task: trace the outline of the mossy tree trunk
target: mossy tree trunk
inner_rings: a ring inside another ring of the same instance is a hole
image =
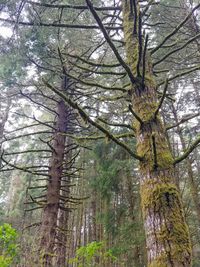
[[[123,0],[124,37],[125,37],[127,60],[130,68],[137,81],[133,83],[130,91],[133,109],[141,120],[135,123],[137,144],[137,153],[144,159],[140,163],[140,175],[141,201],[146,239],[148,262],[148,267],[173,267],[190,266],[191,262],[191,247],[188,229],[185,220],[179,192],[174,183],[174,176],[173,159],[169,148],[167,142],[165,131],[159,113],[156,111],[159,104],[155,83],[152,72],[151,60],[148,53],[145,58],[145,74],[143,77],[144,66],[140,63],[141,47],[141,39],[139,25],[139,6],[134,7],[133,1]]]
[[[43,210],[42,219],[41,231],[40,250],[40,261],[42,262],[42,266],[47,267],[53,266],[53,258],[56,257],[55,252],[55,245],[57,233],[57,227],[58,213],[60,206],[60,197],[61,181],[63,173],[63,164],[65,149],[66,135],[61,134],[66,132],[67,128],[68,116],[68,108],[63,100],[59,100],[57,107],[57,118],[55,128],[55,132],[53,137],[52,150],[52,156],[50,161],[49,170],[49,180],[47,186],[47,191],[46,204]],[[62,86],[62,90],[64,90],[64,86]]]

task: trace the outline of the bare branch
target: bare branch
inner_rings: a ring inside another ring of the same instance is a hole
[[[0,21],[11,24],[16,25],[16,23],[19,25],[24,26],[32,26],[37,27],[35,26],[46,27],[50,27],[63,28],[78,29],[82,29],[86,30],[91,29],[99,29],[99,26],[95,25],[88,25],[74,24],[56,23],[48,23],[37,21],[38,22],[30,21],[19,21],[17,22],[15,20],[0,18]],[[116,27],[109,26],[105,26],[105,29],[108,30],[122,30],[122,26],[114,26]]]
[[[100,28],[108,44],[115,55],[119,62],[125,70],[127,73],[132,83],[135,83],[136,81],[136,80],[131,71],[131,70],[120,55],[118,51],[115,46],[111,40],[111,39],[106,29],[97,13],[94,8],[90,0],[86,0],[87,5]]]
[[[182,161],[187,158],[190,154],[200,143],[200,135],[193,143],[184,153],[183,155],[175,159],[173,163],[174,165],[181,162]]]
[[[139,114],[136,114],[132,108],[132,106],[133,105],[129,104],[129,110],[133,115],[140,123],[140,124],[144,124],[143,123],[142,119],[137,115]]]
[[[61,92],[53,86],[48,83],[47,81],[43,80],[43,81],[46,85],[49,88],[54,92],[60,96],[63,100],[73,108],[78,111],[79,114],[84,121],[87,122],[105,134],[109,139],[113,141],[117,144],[124,148],[130,155],[137,159],[141,161],[144,159],[135,153],[127,146],[116,138],[107,130],[101,125],[97,123],[98,122],[92,120],[89,116],[80,106],[67,96]]]
[[[198,114],[189,115],[185,117],[184,117],[177,123],[173,125],[168,126],[167,125],[166,130],[169,130],[175,128],[181,124],[182,124],[194,118],[199,116],[200,114],[200,113],[196,113]]]
[[[154,169],[157,170],[158,166],[157,155],[156,146],[155,137],[156,136],[152,135],[152,143],[153,149],[154,163]]]
[[[162,96],[160,100],[157,108],[154,115],[156,117],[157,116],[160,109],[163,103],[166,96],[166,94],[169,82],[167,78],[166,80],[163,92]]]
[[[78,5],[62,4],[53,4],[41,3],[33,1],[28,1],[26,2],[32,5],[41,6],[51,8],[66,9],[64,8],[69,9],[82,10],[86,10],[88,9],[87,6],[82,5]],[[119,10],[120,12],[121,8],[120,6],[113,7],[115,6],[106,6],[104,7],[94,7],[95,10],[100,11],[115,11]]]
[[[170,33],[166,36],[165,37],[161,43],[156,47],[153,50],[152,48],[151,54],[154,54],[157,50],[163,46],[165,42],[178,32],[180,28],[182,28],[186,22],[187,22],[194,12],[194,11],[200,7],[200,4],[196,5],[198,6],[195,6],[192,10],[179,25]]]

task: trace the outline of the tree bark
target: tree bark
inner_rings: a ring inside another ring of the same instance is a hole
[[[148,261],[148,267],[178,267],[191,265],[191,246],[188,228],[185,221],[180,194],[174,182],[174,175],[173,158],[169,149],[163,124],[160,118],[159,112],[155,113],[159,104],[156,89],[156,84],[153,77],[152,71],[152,67],[149,55],[146,55],[145,61],[145,77],[143,85],[142,78],[139,74],[137,67],[140,55],[139,50],[141,46],[138,33],[139,29],[139,6],[137,6],[137,20],[131,11],[130,1],[123,0],[123,7],[124,33],[125,38],[127,59],[130,68],[133,74],[138,79],[132,85],[130,93],[134,110],[142,120],[135,122],[137,144],[137,152],[143,159],[140,163],[140,186],[141,200],[146,238],[146,242]],[[140,71],[142,72],[144,66],[140,65]]]
[[[63,169],[63,164],[65,148],[66,136],[61,134],[66,132],[67,125],[68,119],[68,108],[63,100],[60,100],[57,107],[57,111],[58,115],[55,127],[56,128],[53,139],[52,150],[52,156],[50,162],[49,179],[47,187],[47,201],[45,206],[43,210],[42,218],[41,231],[40,250],[40,254],[42,266],[47,267],[53,266],[53,257],[56,257],[55,252],[55,243],[57,231],[57,221],[59,208],[60,196],[61,181]],[[64,90],[64,86],[62,86],[62,90]]]

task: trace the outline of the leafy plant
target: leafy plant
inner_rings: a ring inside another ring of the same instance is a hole
[[[9,224],[5,223],[1,226],[0,227],[0,266],[3,267],[8,267],[12,264],[18,253],[18,249],[17,240],[18,236],[17,231]]]
[[[117,259],[113,254],[111,249],[105,251],[105,246],[103,242],[97,242],[95,241],[90,243],[85,246],[80,247],[76,252],[76,257],[72,259],[70,259],[70,263],[77,263],[77,266],[80,267],[97,267],[99,266],[97,262],[94,260],[98,258],[98,261],[105,263],[109,260],[116,261]]]

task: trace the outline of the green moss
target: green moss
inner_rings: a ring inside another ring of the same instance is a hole
[[[146,70],[145,77],[145,84],[150,87],[156,87],[156,83],[154,78],[152,74],[153,73],[151,73],[147,71]]]
[[[182,246],[177,246],[179,247],[173,246],[172,245],[170,252],[164,252],[158,257],[149,264],[148,267],[164,267],[173,266],[169,263],[172,262],[174,263],[174,266],[191,266],[189,262],[188,261],[188,265],[185,260],[186,254],[191,255],[191,247],[189,241],[188,239],[186,243]],[[170,258],[169,256],[170,254]]]
[[[166,218],[162,222],[161,228],[156,233],[156,237],[158,244],[161,244],[166,250],[150,264],[149,267],[169,266],[169,262],[171,261],[178,264],[174,266],[183,266],[181,265],[177,265],[186,260],[188,254],[188,260],[191,255],[191,244],[190,244],[188,227],[184,221],[183,210],[181,206],[180,195],[178,190],[176,186],[170,182],[166,182],[167,178],[160,178],[164,181],[160,183],[154,180],[148,180],[141,188],[141,193],[143,213],[144,217],[146,217],[147,211],[151,210],[151,212],[159,214],[160,218]],[[188,262],[188,266],[190,266]]]
[[[142,120],[143,124],[135,121],[133,126],[136,130],[136,134],[138,142],[137,147],[137,154],[145,160],[140,163],[141,172],[144,176],[145,180],[141,186],[141,199],[144,218],[146,218],[148,212],[154,213],[156,217],[159,216],[162,220],[161,224],[163,224],[154,237],[153,236],[154,233],[147,233],[157,240],[164,250],[154,261],[150,263],[149,267],[166,267],[171,266],[170,257],[175,266],[182,266],[188,257],[188,264],[185,262],[185,266],[190,266],[191,248],[188,230],[184,218],[179,193],[177,188],[172,182],[172,178],[173,158],[169,150],[162,124],[159,115],[155,118],[155,112],[158,106],[156,94],[156,85],[152,70],[151,59],[147,52],[146,58],[145,79],[145,87],[138,91],[137,85],[132,85],[132,101],[136,112]],[[137,66],[139,53],[138,46],[138,37],[133,35],[134,24],[134,20],[130,13],[130,8],[129,1],[122,1],[123,5],[123,17],[124,33],[126,45],[127,61],[134,76],[137,77]],[[157,160],[157,167],[155,170],[155,160]],[[164,221],[167,216],[167,227]],[[155,144],[154,148],[152,144]],[[155,156],[156,149],[156,158]]]
[[[153,180],[148,180],[142,187],[141,193],[142,195],[142,206],[144,211],[149,207],[154,207],[154,209],[158,211],[165,202],[166,202],[167,205],[167,198],[172,198],[172,195],[178,196],[178,191],[175,185],[170,183],[166,183],[166,181],[163,182],[165,183],[159,183],[151,181]]]
[[[173,162],[173,158],[170,151],[167,149],[165,150],[161,150],[159,154],[159,152],[157,153],[158,159],[158,166],[161,168],[167,168],[172,166]]]
[[[134,20],[132,15],[130,15],[130,6],[128,2],[123,1],[123,19],[124,33],[126,46],[127,56],[127,61],[131,69],[134,76],[137,76],[137,66],[139,55],[139,44],[138,35],[133,35],[134,25]],[[151,72],[152,67],[151,64],[149,54],[148,56],[148,52],[146,56],[147,57],[146,64],[145,82],[146,86],[153,87],[156,85],[155,80]],[[137,21],[137,25],[139,24]],[[139,12],[139,7],[138,10]]]
[[[165,140],[159,140],[159,138],[154,132],[156,142],[156,146],[157,164],[159,169],[164,169],[171,168],[173,163],[173,158],[170,151],[169,150],[167,144]],[[137,153],[139,156],[144,158],[144,162],[141,164],[148,164],[149,167],[152,171],[154,167],[154,156],[152,140],[151,136],[145,136],[147,137],[143,139],[143,142],[142,142],[137,145]]]
[[[168,263],[166,262],[165,264],[166,259],[165,261],[166,256],[164,257],[162,257],[162,256],[158,258],[149,265],[148,267],[168,267]]]

